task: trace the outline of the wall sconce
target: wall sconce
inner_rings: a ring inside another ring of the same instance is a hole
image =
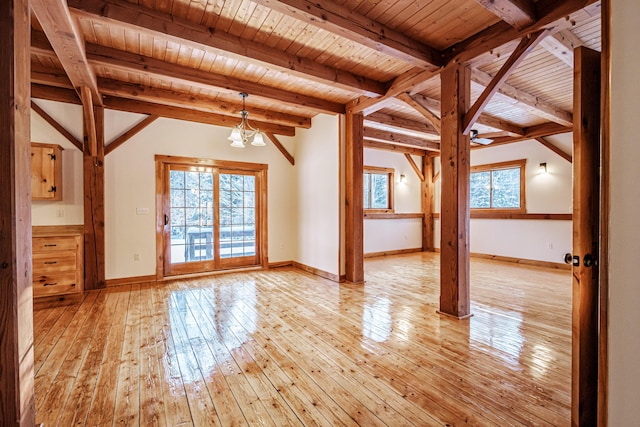
[[[546,174],[548,172],[547,167],[547,163],[545,162],[539,164],[539,173],[542,174]]]
[[[400,176],[400,183],[406,183],[406,175],[402,174]]]

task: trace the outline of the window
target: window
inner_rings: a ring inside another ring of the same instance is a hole
[[[526,208],[525,203],[525,172],[526,159],[513,161],[477,166],[471,168],[470,180],[470,209],[497,209],[524,212]]]
[[[393,194],[394,170],[390,168],[370,167],[365,166],[363,183],[364,193],[364,209],[369,211],[388,212],[393,212]]]
[[[260,265],[266,257],[266,224],[262,222],[266,215],[266,190],[263,185],[266,175],[266,165],[164,156],[157,155],[157,163],[159,191],[161,202],[159,221],[160,239],[163,250],[161,259],[164,276]]]

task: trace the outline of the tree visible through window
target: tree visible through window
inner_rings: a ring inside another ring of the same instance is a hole
[[[363,180],[364,196],[364,210],[376,211],[393,212],[393,178],[394,170],[389,168],[365,167]]]
[[[526,208],[525,203],[525,160],[514,161],[471,167],[470,182],[470,209],[488,209],[515,210],[524,212]]]

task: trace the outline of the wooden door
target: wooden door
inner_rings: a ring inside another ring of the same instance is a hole
[[[574,177],[573,190],[573,271],[572,368],[572,426],[595,426],[597,421],[598,373],[599,349],[599,324],[598,320],[599,304],[599,279],[598,270],[600,207],[600,53],[586,48],[578,48],[575,52],[574,85],[574,143],[573,172]]]

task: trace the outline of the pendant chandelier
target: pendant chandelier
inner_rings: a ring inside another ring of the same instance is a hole
[[[257,129],[251,126],[248,120],[249,113],[246,109],[246,101],[247,93],[243,92],[239,94],[242,98],[242,110],[240,111],[241,117],[241,122],[233,128],[228,140],[232,141],[230,146],[238,148],[244,148],[245,144],[249,143],[254,146],[265,146],[265,144],[262,133]]]

